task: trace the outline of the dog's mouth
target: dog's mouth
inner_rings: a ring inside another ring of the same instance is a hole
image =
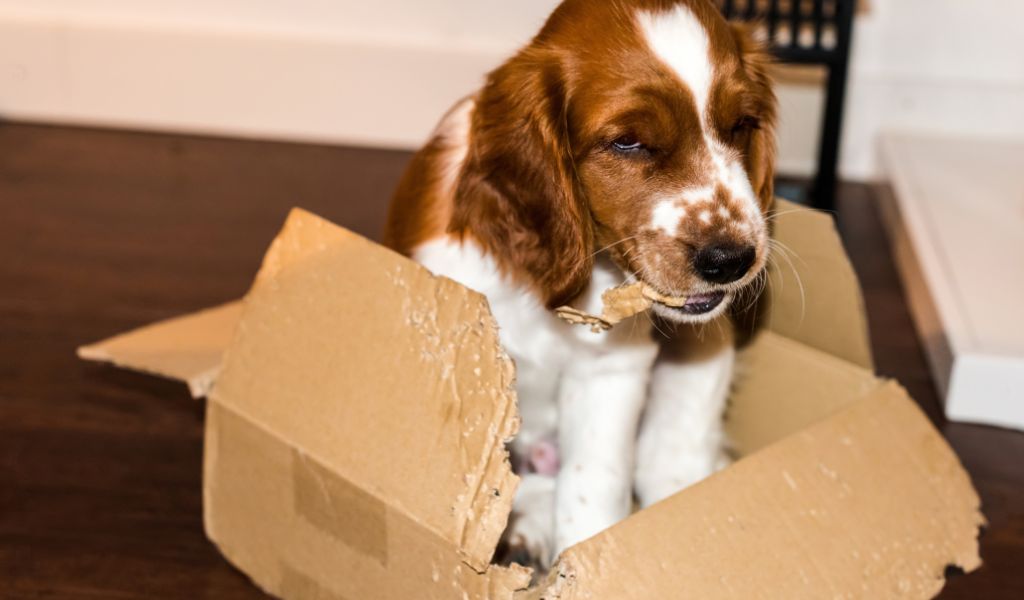
[[[688,297],[684,305],[675,309],[688,315],[697,316],[709,313],[721,305],[726,296],[726,292],[722,291],[709,293],[692,295]]]
[[[671,306],[667,304],[660,303],[666,308],[678,311],[691,316],[698,316],[702,314],[707,314],[721,305],[725,300],[725,292],[712,292],[708,294],[694,294],[686,298],[686,302],[681,306]]]
[[[724,303],[729,299],[729,293],[725,291],[714,291],[705,293],[691,294],[681,303],[669,303],[654,301],[653,308],[655,313],[668,320],[679,322],[704,322],[717,316]]]

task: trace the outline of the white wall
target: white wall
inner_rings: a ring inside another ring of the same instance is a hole
[[[483,74],[536,31],[557,0],[94,0],[0,0],[0,117],[290,139],[411,147],[419,144],[451,101],[478,86]],[[872,0],[872,12],[858,23],[842,168],[846,175],[864,179],[877,175],[875,139],[880,128],[909,128],[1024,136],[1024,38],[1015,31],[1024,18],[1024,4],[1007,0]],[[787,85],[781,90],[782,114],[781,165],[788,172],[809,172],[813,164],[820,103],[820,89]]]
[[[438,117],[459,97],[477,88],[483,74],[538,28],[555,0],[372,0],[0,0],[0,117],[289,139],[412,147],[426,137]]]
[[[558,0],[178,0],[0,0],[0,14],[30,16],[68,22],[92,22],[149,27],[273,33],[283,35],[384,40],[400,43],[434,43],[444,39],[450,43],[505,47],[518,43],[539,27]]]
[[[854,60],[843,149],[843,171],[848,177],[869,178],[878,175],[877,137],[880,130],[910,130],[998,137],[1024,137],[1024,28],[1024,2],[1009,0],[872,0],[872,13],[857,22]]]

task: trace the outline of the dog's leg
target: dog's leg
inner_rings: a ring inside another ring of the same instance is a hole
[[[681,334],[680,338],[665,346],[653,370],[649,396],[637,443],[636,491],[641,505],[645,507],[661,500],[704,478],[729,463],[724,451],[722,417],[732,378],[735,354],[731,325],[723,319],[720,327],[714,324],[707,325],[699,335]]]
[[[629,346],[595,350],[594,355],[581,357],[566,369],[559,393],[559,439],[561,466],[557,481],[555,509],[555,534],[557,552],[592,536],[627,516],[630,512],[636,432],[657,347],[648,341]]]

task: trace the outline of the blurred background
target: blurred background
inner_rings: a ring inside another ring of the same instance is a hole
[[[289,0],[0,0],[0,114],[7,118],[276,139],[407,148],[417,147],[452,101],[476,88],[484,74],[535,34],[558,0]],[[850,180],[875,180],[884,173],[877,149],[879,133],[892,129],[998,136],[1024,136],[1024,40],[1018,25],[1024,21],[1024,4],[1007,0],[867,0],[861,3],[854,32],[839,172]],[[779,74],[783,126],[780,131],[781,171],[792,176],[813,176],[824,95],[823,76],[813,71],[791,69]]]

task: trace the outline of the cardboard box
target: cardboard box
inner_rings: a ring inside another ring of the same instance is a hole
[[[484,297],[309,213],[295,209],[272,246],[245,301],[155,325],[80,349],[81,356],[185,380],[196,395],[208,394],[204,470],[205,529],[227,558],[268,592],[286,598],[461,600],[471,599],[834,598],[931,598],[941,589],[948,565],[971,571],[980,565],[976,536],[984,520],[968,476],[945,441],[897,384],[873,377],[859,287],[828,216],[783,207],[776,234],[795,253],[802,284],[783,268],[774,274],[768,328],[745,350],[727,425],[742,459],[722,472],[566,551],[547,580],[530,590],[528,570],[490,565],[517,484],[504,447],[517,428],[513,364],[500,347],[496,327]]]

